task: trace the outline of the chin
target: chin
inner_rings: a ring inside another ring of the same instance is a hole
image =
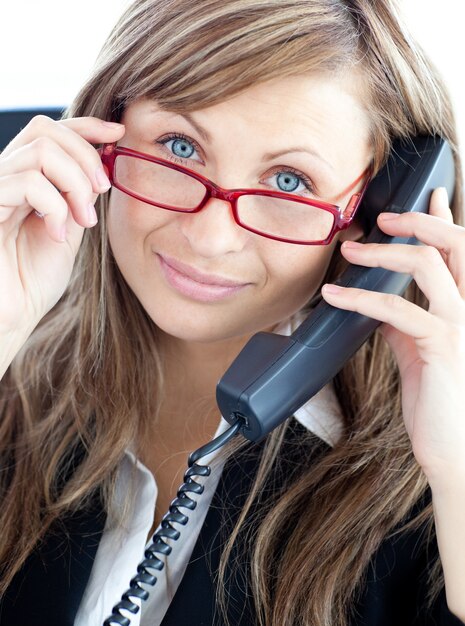
[[[241,334],[239,328],[235,333],[226,328],[216,321],[216,323],[212,323],[205,317],[201,320],[196,321],[193,319],[185,320],[185,318],[175,318],[173,315],[168,317],[156,315],[149,315],[157,328],[167,335],[180,340],[188,342],[200,342],[205,343],[225,340],[234,336]]]

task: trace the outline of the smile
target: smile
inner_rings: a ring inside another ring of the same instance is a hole
[[[160,265],[163,275],[169,286],[181,294],[197,301],[210,302],[217,301],[228,297],[240,291],[251,283],[238,283],[218,276],[203,274],[198,271],[170,258],[164,257],[159,254],[155,254]]]

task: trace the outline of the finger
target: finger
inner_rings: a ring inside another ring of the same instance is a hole
[[[117,140],[115,137],[121,138],[125,132],[125,128],[124,124],[105,120],[92,116],[86,116],[84,117],[75,117],[59,120],[58,124],[71,129],[91,144],[110,143]],[[109,141],[106,139],[110,134],[113,138]]]
[[[10,174],[20,173],[22,171],[35,170],[42,173],[56,188],[66,195],[66,200],[76,222],[85,227],[94,225],[96,217],[92,208],[93,190],[91,182],[79,165],[70,155],[51,139],[47,136],[42,136],[12,153],[9,157],[0,164],[0,178],[6,170]],[[62,215],[63,226],[67,215]]]
[[[422,246],[403,244],[362,244],[357,242],[347,241],[341,245],[341,251],[346,259],[351,263],[368,267],[381,267],[385,269],[412,275],[421,290],[427,298],[430,304],[429,312],[451,321],[459,321],[463,318],[464,306],[455,282],[443,259],[436,248],[429,246]]]
[[[453,217],[452,212],[449,205],[448,193],[445,187],[439,187],[434,190],[431,196],[429,207],[429,215],[435,216],[443,219],[453,224]]]
[[[70,244],[73,251],[77,254],[84,230],[84,228],[75,221],[72,214],[68,209],[64,227],[62,224],[59,228],[55,228],[61,238],[60,242],[66,241]],[[90,216],[89,221],[90,223],[88,228],[97,224],[98,220],[94,205],[99,194],[93,194],[92,206],[95,217]],[[47,226],[50,222],[46,219],[46,215],[38,210],[34,210],[34,216],[44,221]],[[26,217],[27,221],[31,216]],[[61,198],[64,195],[59,194]]]
[[[68,244],[74,256],[76,255],[80,246],[85,229],[76,223],[69,211],[62,233],[63,239],[59,241],[57,238],[50,238],[57,242],[61,245]],[[25,219],[24,224],[27,229],[27,237],[38,241],[36,245],[46,247],[46,238],[50,237],[49,228],[45,219],[39,219],[34,213],[30,213]],[[19,231],[16,237],[21,236]]]
[[[385,213],[378,216],[378,225],[383,231],[392,236],[409,237],[414,237],[429,246],[434,246],[440,253],[453,277],[462,298],[465,298],[465,228],[455,224],[449,218],[419,213],[407,213],[401,214]],[[436,203],[433,210],[446,212],[444,206],[438,207]]]
[[[418,340],[426,339],[433,335],[438,326],[443,324],[443,322],[420,307],[408,301],[396,294],[384,294],[356,288],[342,287],[330,284],[325,284],[322,289],[322,294],[325,300],[330,304],[341,309],[353,311],[391,325],[400,331]]]
[[[8,157],[16,150],[32,142],[37,138],[45,136],[52,139],[73,157],[77,161],[92,183],[94,192],[99,193],[108,189],[109,182],[103,169],[100,157],[91,143],[111,143],[120,139],[124,135],[125,129],[124,125],[117,124],[113,125],[94,117],[71,118],[65,120],[55,121],[43,115],[34,117],[28,124],[7,146],[1,154],[0,167],[0,175],[3,157]]]
[[[68,205],[64,199],[50,182],[36,170],[30,170],[8,176],[0,177],[0,221],[2,225],[1,233],[3,245],[8,237],[16,237],[23,221],[31,211],[31,207],[44,216],[44,221],[50,237],[56,241],[61,242],[65,240],[64,228],[68,212]]]

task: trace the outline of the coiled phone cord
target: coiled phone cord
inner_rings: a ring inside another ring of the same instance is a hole
[[[144,553],[145,558],[140,562],[137,568],[137,575],[131,579],[130,586],[122,595],[120,602],[113,607],[111,615],[104,622],[103,626],[111,626],[115,624],[119,626],[130,626],[130,619],[122,614],[121,610],[125,610],[135,614],[139,611],[140,606],[133,602],[132,598],[146,601],[150,593],[140,585],[142,584],[154,586],[157,581],[157,577],[150,573],[149,569],[161,571],[166,563],[156,555],[168,556],[173,549],[164,539],[178,540],[181,532],[173,526],[172,522],[186,526],[189,519],[187,515],[181,513],[180,508],[186,508],[191,511],[195,509],[197,503],[187,494],[191,493],[198,495],[204,491],[204,487],[193,479],[197,476],[208,476],[211,472],[210,466],[197,464],[198,460],[223,446],[238,433],[244,422],[239,416],[237,421],[223,433],[211,441],[190,454],[188,460],[188,467],[183,478],[184,482],[178,490],[176,498],[170,504],[168,513],[164,516],[160,524],[160,528],[154,533],[151,543]]]

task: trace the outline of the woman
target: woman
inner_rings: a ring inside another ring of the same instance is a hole
[[[412,273],[416,283],[404,298],[324,287],[322,295],[332,306],[358,311],[385,322],[333,382],[257,447],[234,440],[214,459],[206,490],[141,612],[131,617],[131,624],[458,624],[465,620],[465,499],[463,408],[459,394],[464,372],[464,229],[457,224],[461,210],[460,166],[450,102],[441,82],[400,21],[390,0],[138,0],[125,11],[103,48],[91,76],[59,123],[40,116],[31,121],[0,155],[1,253],[2,624],[100,624],[128,586],[145,546],[181,482],[187,455],[224,429],[215,402],[215,384],[252,334],[265,329],[288,334],[313,304],[323,285],[334,281],[346,262]],[[245,228],[233,219],[229,202],[212,197],[199,213],[169,211],[140,199],[169,204],[182,188],[172,178],[172,161],[204,176],[224,189],[261,188],[345,206],[384,163],[394,139],[417,134],[441,134],[455,150],[457,184],[450,208],[444,189],[434,190],[429,215],[406,215],[392,220],[380,216],[379,227],[388,234],[416,235],[426,246],[354,246],[364,240],[357,218],[326,245],[302,245],[317,240],[313,226],[321,213],[312,213],[311,221],[298,212],[267,234],[268,220],[254,223],[256,212],[242,216]],[[121,160],[112,173],[133,195],[110,185],[95,146],[104,145],[107,157],[116,147],[159,158],[159,169],[140,158]]]

